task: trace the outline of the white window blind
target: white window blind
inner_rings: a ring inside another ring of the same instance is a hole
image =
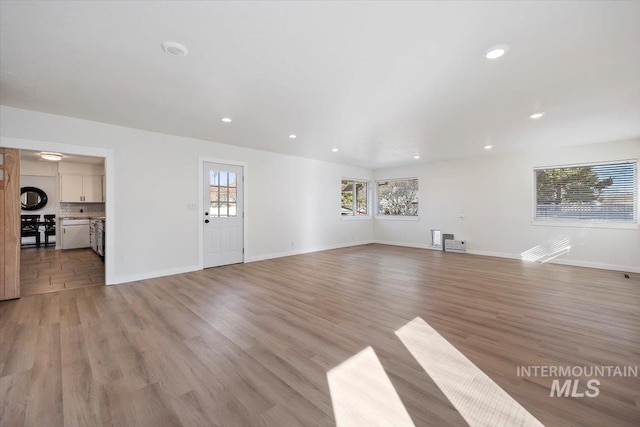
[[[534,169],[536,198],[535,220],[568,220],[636,223],[637,219],[637,160],[612,163],[590,164],[577,166],[538,168]]]

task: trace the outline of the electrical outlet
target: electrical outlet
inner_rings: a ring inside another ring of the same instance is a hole
[[[197,203],[187,203],[187,209],[190,210],[197,210]]]

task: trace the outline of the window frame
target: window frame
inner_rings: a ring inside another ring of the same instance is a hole
[[[354,190],[356,183],[362,183],[366,184],[366,195],[367,199],[366,203],[367,207],[367,215],[355,215],[357,208],[357,198],[354,194],[352,205],[353,209],[353,214],[349,215],[342,215],[342,201],[340,201],[340,220],[368,220],[372,218],[371,212],[372,208],[371,193],[371,180],[359,178],[342,177],[340,181],[340,197],[342,197],[342,181],[350,181],[354,183]]]
[[[535,226],[570,227],[584,228],[585,227],[594,228],[617,229],[636,229],[640,228],[640,209],[639,178],[638,159],[622,159],[624,160],[598,161],[579,163],[553,165],[537,166],[532,167],[532,217],[531,224]],[[594,166],[602,166],[629,163],[634,165],[634,186],[633,193],[636,217],[634,221],[614,221],[606,219],[589,219],[569,218],[565,219],[557,218],[550,218],[546,219],[537,217],[537,179],[536,172],[540,170],[564,168],[572,168]]]
[[[419,179],[417,176],[412,176],[408,177],[398,178],[376,179],[374,182],[375,186],[374,195],[375,202],[374,211],[374,215],[375,219],[380,220],[410,221],[418,221],[420,217],[419,188],[420,188]],[[418,209],[416,215],[395,215],[379,214],[379,183],[385,182],[404,181],[410,181],[412,180],[416,180],[418,184],[418,191],[417,195],[418,203]]]

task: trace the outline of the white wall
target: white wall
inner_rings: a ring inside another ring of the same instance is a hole
[[[533,151],[501,155],[489,153],[484,157],[375,171],[375,179],[410,177],[419,177],[419,221],[375,220],[374,225],[374,237],[376,241],[412,246],[427,247],[429,243],[429,229],[436,228],[455,234],[455,239],[466,240],[468,252],[490,255],[519,258],[522,252],[563,234],[571,239],[571,251],[553,262],[640,272],[640,232],[637,227],[630,229],[620,229],[589,227],[563,227],[532,225],[533,211],[533,167],[629,159],[638,159],[640,155],[640,141],[626,141],[549,150]]]
[[[198,203],[198,156],[244,162],[248,165],[247,191],[248,241],[244,258],[249,261],[283,255],[369,242],[373,239],[373,221],[341,221],[340,216],[340,180],[344,176],[372,179],[370,170],[187,138],[174,136],[1,106],[0,114],[0,145],[9,146],[13,137],[33,141],[33,150],[39,149],[37,141],[112,149],[114,154],[114,199],[106,202],[114,205],[114,227],[107,233],[114,233],[115,267],[113,276],[108,279],[110,284],[196,269],[198,264],[198,211],[187,210],[187,203]]]
[[[33,161],[21,160],[20,165],[20,171],[21,175],[44,176],[50,177],[54,177],[54,178],[58,176],[58,162]]]
[[[26,211],[22,210],[20,214],[37,214],[41,215],[50,214],[56,214],[58,201],[57,188],[57,175],[58,167],[57,163],[28,161],[22,160],[20,164],[20,187],[30,186],[42,189],[47,195],[48,200],[47,204],[44,208],[37,211]]]
[[[104,175],[104,164],[81,163],[62,161],[58,163],[59,167],[59,173],[62,174],[89,175]]]
[[[34,187],[39,188],[47,194],[47,204],[42,209],[36,210],[21,210],[21,214],[26,215],[37,215],[56,214],[57,208],[57,201],[56,178],[52,176],[44,176],[22,175],[21,173],[20,182],[20,187]]]

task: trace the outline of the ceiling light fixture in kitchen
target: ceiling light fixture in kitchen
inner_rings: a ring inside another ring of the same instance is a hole
[[[40,157],[45,160],[52,161],[60,161],[63,157],[62,155],[58,153],[48,152],[40,152]]]

